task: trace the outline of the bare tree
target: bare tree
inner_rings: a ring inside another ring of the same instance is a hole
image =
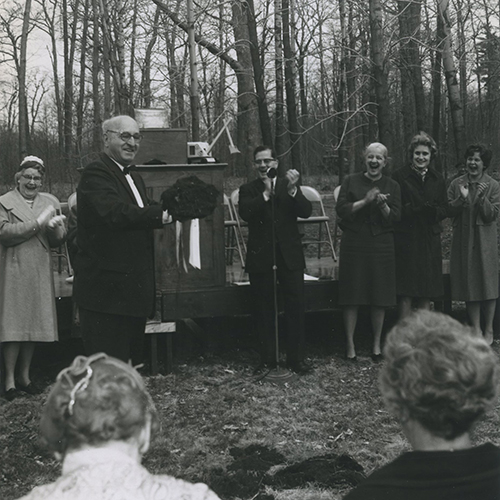
[[[452,42],[451,25],[448,13],[448,0],[438,0],[438,10],[443,22],[443,28],[444,38],[441,45],[442,49],[443,64],[447,86],[450,109],[455,143],[456,159],[462,158],[465,145],[465,129],[463,117],[463,110],[460,98],[460,90],[457,78],[457,73],[453,57]]]
[[[370,0],[370,17],[371,39],[371,49],[374,78],[374,83],[377,100],[377,110],[379,134],[379,139],[391,152],[392,148],[392,137],[390,119],[390,107],[388,89],[387,74],[385,64],[383,29],[383,12],[380,0]]]

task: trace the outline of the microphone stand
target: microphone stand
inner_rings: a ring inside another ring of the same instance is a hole
[[[277,273],[276,244],[275,199],[275,185],[273,181],[277,177],[276,169],[269,169],[267,173],[268,176],[271,180],[271,214],[272,242],[273,272],[273,294],[274,316],[275,350],[275,354],[276,368],[271,369],[263,378],[263,380],[274,383],[284,384],[293,379],[296,376],[289,370],[280,366],[279,361],[279,336],[278,317],[279,313],[278,304]]]

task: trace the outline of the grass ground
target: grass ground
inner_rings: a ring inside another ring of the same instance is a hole
[[[273,481],[278,471],[306,459],[347,455],[361,465],[366,475],[409,448],[396,421],[385,410],[377,388],[379,366],[370,361],[370,338],[367,317],[361,315],[357,338],[359,361],[356,366],[342,359],[344,345],[338,315],[316,314],[307,317],[307,353],[316,370],[283,386],[253,381],[252,372],[257,356],[248,318],[208,320],[203,325],[206,335],[201,340],[181,331],[176,346],[176,368],[173,374],[147,377],[147,385],[156,403],[163,428],[143,462],[150,471],[208,483],[225,499],[240,498],[245,500],[255,498],[258,493],[271,495],[277,500],[340,499],[355,481],[347,474],[330,472],[330,481],[303,476],[293,484]],[[9,500],[21,496],[35,485],[53,481],[60,472],[58,463],[38,445],[37,431],[38,419],[53,373],[44,378],[46,389],[42,395],[21,398],[0,406],[0,499]],[[279,452],[283,458],[263,471],[251,465],[236,473],[236,453],[252,445],[262,445],[267,450]],[[499,406],[478,427],[474,437],[476,443],[491,441],[500,446]],[[38,358],[36,369],[40,371],[47,365],[54,369],[49,360]],[[387,319],[388,328],[394,321],[393,312]],[[500,346],[495,344],[496,353],[500,352]]]

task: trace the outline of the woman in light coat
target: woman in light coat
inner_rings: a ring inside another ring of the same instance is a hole
[[[469,318],[477,334],[483,334],[489,345],[493,342],[493,322],[498,294],[498,271],[497,224],[500,207],[500,187],[498,182],[490,177],[486,172],[492,157],[491,151],[479,144],[468,146],[465,153],[466,173],[452,181],[448,190],[448,199],[455,216],[453,220],[453,237],[451,250],[450,269],[452,300],[465,301]],[[481,332],[481,309],[484,314],[484,332]]]
[[[19,394],[19,390],[32,394],[37,391],[31,382],[29,370],[36,342],[52,342],[57,340],[57,326],[51,252],[50,248],[60,245],[64,240],[66,233],[63,215],[57,215],[53,200],[40,191],[45,171],[42,159],[29,155],[22,162],[19,170],[15,175],[16,187],[0,197],[0,338],[5,364],[5,397],[10,401]]]

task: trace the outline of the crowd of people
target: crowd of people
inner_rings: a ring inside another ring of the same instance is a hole
[[[339,304],[343,309],[347,361],[357,361],[354,335],[360,306],[369,306],[373,333],[372,361],[385,361],[381,371],[381,391],[388,406],[398,418],[414,450],[378,471],[346,498],[453,498],[458,486],[465,492],[463,498],[499,498],[500,450],[491,444],[473,449],[469,434],[472,424],[497,400],[498,364],[489,346],[493,341],[493,320],[498,293],[497,219],[500,207],[500,186],[486,171],[491,162],[491,151],[481,145],[470,145],[465,152],[465,172],[448,185],[433,165],[437,150],[434,140],[422,131],[410,140],[408,164],[386,176],[389,154],[383,143],[369,143],[364,152],[364,171],[347,176],[340,186],[336,208],[342,230],[339,270]],[[156,498],[217,499],[206,485],[193,485],[165,476],[152,476],[139,464],[157,427],[156,410],[139,374],[129,365],[142,363],[145,324],[155,307],[153,231],[173,221],[164,205],[148,198],[143,178],[130,168],[142,139],[137,122],[127,115],[108,119],[102,124],[104,151],[82,173],[69,229],[73,239],[75,277],[73,298],[79,309],[81,332],[87,357],[79,357],[59,375],[42,414],[41,433],[48,447],[63,461],[62,477],[54,484],[38,487],[25,499],[60,498],[116,498],[123,489],[125,498]],[[67,238],[67,227],[58,202],[40,190],[46,169],[42,159],[30,155],[23,160],[15,177],[15,188],[0,197],[0,338],[5,366],[5,398],[13,400],[22,392],[37,393],[29,375],[35,343],[58,340],[51,249]],[[246,267],[254,299],[260,358],[256,374],[278,368],[274,287],[279,281],[285,304],[287,367],[301,376],[312,370],[304,361],[304,255],[297,218],[309,218],[313,208],[299,188],[300,173],[293,169],[277,177],[278,160],[272,148],[264,145],[254,151],[255,180],[240,187],[239,210],[249,229]],[[441,220],[453,218],[453,235],[450,264],[452,299],[465,301],[472,329],[446,316],[429,312],[431,302],[443,296],[441,237]],[[383,350],[381,340],[386,308],[397,305],[401,320],[388,336]]]
[[[388,152],[384,145],[376,143],[369,144],[364,153],[365,171],[347,176],[340,189],[336,208],[343,231],[340,250],[339,277],[339,304],[343,306],[345,331],[347,340],[346,356],[349,361],[356,361],[354,338],[358,307],[363,304],[370,307],[374,339],[372,357],[376,363],[382,360],[380,341],[385,308],[397,304],[400,318],[406,317],[414,308],[430,310],[431,301],[443,298],[442,254],[441,245],[442,220],[452,217],[453,229],[450,264],[451,300],[465,301],[470,321],[477,335],[483,335],[489,345],[493,343],[493,322],[498,295],[498,261],[497,222],[500,206],[499,183],[485,172],[491,161],[491,151],[481,145],[470,145],[465,152],[466,173],[454,179],[447,190],[444,178],[432,165],[438,150],[434,141],[427,133],[421,132],[412,138],[408,150],[408,164],[395,171],[391,178],[382,174],[387,163]]]

